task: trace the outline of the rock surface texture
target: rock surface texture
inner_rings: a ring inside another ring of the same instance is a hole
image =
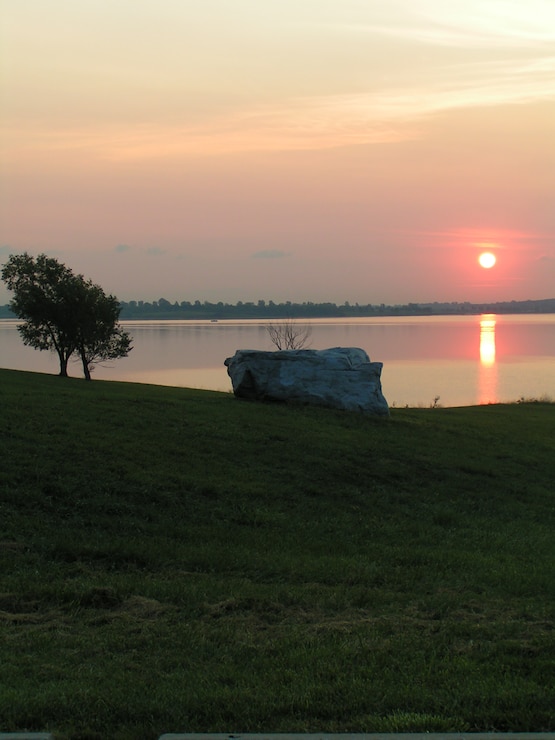
[[[237,350],[234,356],[226,359],[227,372],[231,379],[234,393],[238,398],[273,401],[288,401],[355,411],[382,416],[389,414],[388,404],[382,393],[381,382],[382,362],[371,362],[366,352],[359,348],[346,348],[338,347],[324,350],[287,350],[275,351]]]

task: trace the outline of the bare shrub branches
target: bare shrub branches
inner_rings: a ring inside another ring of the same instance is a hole
[[[298,324],[292,319],[286,319],[278,323],[269,323],[266,328],[272,342],[278,350],[288,350],[301,349],[309,346],[309,342],[312,332],[311,326],[306,324]]]

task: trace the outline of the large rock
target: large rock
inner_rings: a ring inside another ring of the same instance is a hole
[[[348,410],[354,410],[370,414],[389,415],[389,409],[381,388],[381,371],[384,364],[371,361],[363,349],[338,347],[324,350],[285,350],[275,351],[237,350],[234,356],[226,359],[225,364],[232,383],[234,394],[239,398],[274,401],[289,401]]]

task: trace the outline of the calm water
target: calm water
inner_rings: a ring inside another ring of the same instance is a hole
[[[383,361],[382,382],[383,392],[390,405],[432,405],[435,399],[442,406],[471,405],[546,396],[555,399],[555,314],[543,315],[488,315],[464,317],[401,317],[310,320],[312,331],[310,347],[316,349],[339,346],[356,346],[366,350],[372,361]],[[134,348],[128,358],[121,359],[106,367],[97,367],[93,373],[95,378],[228,391],[232,389],[223,360],[239,349],[273,349],[263,321],[206,322],[174,321],[125,322],[125,328],[134,336]],[[54,355],[23,346],[14,321],[0,321],[0,367],[57,374],[58,366]],[[70,374],[81,377],[81,367],[76,363],[70,366]]]

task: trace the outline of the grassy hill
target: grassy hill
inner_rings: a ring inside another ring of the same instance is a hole
[[[241,402],[230,394],[123,383],[79,380],[0,370],[0,731],[51,730],[61,739],[152,740],[164,732],[253,732],[530,731],[555,730],[555,404],[536,403],[449,409],[393,409],[390,420],[328,410]]]

